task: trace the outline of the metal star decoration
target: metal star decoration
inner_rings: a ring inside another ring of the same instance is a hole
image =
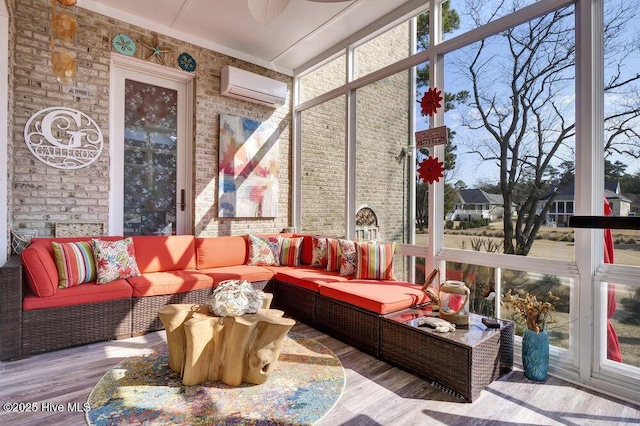
[[[149,50],[144,60],[148,60],[153,57],[157,60],[160,64],[165,65],[163,55],[173,51],[173,49],[167,48],[162,48],[159,43],[157,34],[154,34],[152,43],[147,43],[145,40],[141,39],[138,40],[139,43]]]

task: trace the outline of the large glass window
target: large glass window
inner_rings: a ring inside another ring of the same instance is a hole
[[[345,84],[346,82],[346,63],[345,56],[341,55],[312,71],[306,74],[299,79],[299,102],[304,102],[328,92]]]
[[[302,164],[301,188],[302,192],[302,230],[306,232],[345,237],[344,207],[345,203],[345,104],[344,97],[339,97],[307,110],[302,113],[302,146],[301,150]]]
[[[406,155],[413,136],[409,133],[410,111],[411,106],[408,100],[411,95],[410,72],[404,71],[356,90],[356,187],[355,191],[356,205],[356,236],[361,237],[358,233],[358,228],[371,225],[367,223],[359,223],[360,217],[359,211],[368,210],[375,218],[376,235],[362,235],[363,239],[376,239],[383,241],[404,243],[408,241],[408,196],[410,169],[413,165],[411,156]],[[399,255],[394,260],[394,271],[397,278],[405,279],[403,256]]]
[[[354,48],[354,79],[364,76],[407,57],[411,54],[411,47],[409,42],[411,39],[410,26],[408,21]]]
[[[454,192],[451,207],[445,204],[446,226],[445,247],[473,249],[472,239],[482,239],[494,249],[494,243],[502,246],[495,252],[558,259],[561,254],[567,262],[575,259],[572,248],[573,230],[564,227],[560,235],[559,227],[566,226],[565,202],[573,199],[575,102],[575,55],[574,6],[564,8],[445,55],[445,92],[450,103],[445,115],[445,123],[451,130],[455,167],[448,171],[448,179]],[[482,17],[490,6],[484,5]],[[457,10],[461,15],[470,13]],[[463,208],[452,207],[463,204]]]

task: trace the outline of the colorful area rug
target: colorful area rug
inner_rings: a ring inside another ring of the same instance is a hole
[[[103,376],[93,390],[88,399],[91,408],[87,413],[87,422],[91,425],[171,424],[198,425],[275,425],[312,424],[322,418],[336,404],[344,389],[345,375],[341,362],[331,350],[314,340],[295,333],[289,333],[285,339],[279,359],[267,382],[261,385],[243,384],[238,387],[232,387],[219,382],[208,382],[194,386],[184,386],[178,374],[169,369],[167,345],[162,343],[152,347],[153,354],[131,357],[122,361]]]

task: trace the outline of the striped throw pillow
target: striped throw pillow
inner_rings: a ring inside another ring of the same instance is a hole
[[[287,266],[300,266],[300,257],[303,239],[303,237],[294,237],[290,238],[284,237],[280,237],[280,265]]]
[[[52,246],[54,254],[54,259],[58,274],[58,288],[62,289],[96,280],[96,266],[94,258],[93,251],[89,242],[74,242],[64,243],[52,242]]]
[[[326,271],[340,272],[340,247],[338,239],[332,238],[326,238],[327,246],[327,262]]]
[[[358,242],[356,245],[356,270],[355,279],[372,279],[395,280],[393,272],[393,260],[395,249],[395,243],[382,243]]]

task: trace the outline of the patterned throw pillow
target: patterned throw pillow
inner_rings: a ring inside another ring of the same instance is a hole
[[[287,266],[300,266],[300,256],[302,247],[303,237],[293,237],[291,238],[279,237],[279,243],[280,247],[279,258],[280,265]]]
[[[356,264],[357,260],[356,256],[355,243],[352,241],[341,239],[339,239],[340,253],[340,265],[339,274],[342,276],[351,276],[355,274],[356,270]]]
[[[141,275],[136,261],[133,241],[130,237],[122,240],[114,241],[107,241],[96,239],[92,239],[93,250],[97,271],[97,284],[103,284],[120,279],[124,279]]]
[[[52,242],[52,246],[54,254],[54,259],[58,273],[58,288],[62,289],[96,280],[96,266],[90,242],[74,242],[64,243]]]
[[[338,239],[332,238],[326,238],[327,248],[327,262],[326,271],[340,272],[340,248]]]
[[[326,268],[328,262],[327,255],[328,257],[327,248],[327,238],[324,237],[312,236],[312,259],[310,267],[317,267]]]
[[[249,255],[248,264],[258,266],[280,266],[279,258],[280,250],[279,238],[278,236],[270,237],[261,237],[249,235]]]
[[[356,243],[356,263],[357,265],[355,279],[372,279],[395,280],[393,272],[393,260],[395,249],[395,243],[379,243],[364,242],[360,243]]]

